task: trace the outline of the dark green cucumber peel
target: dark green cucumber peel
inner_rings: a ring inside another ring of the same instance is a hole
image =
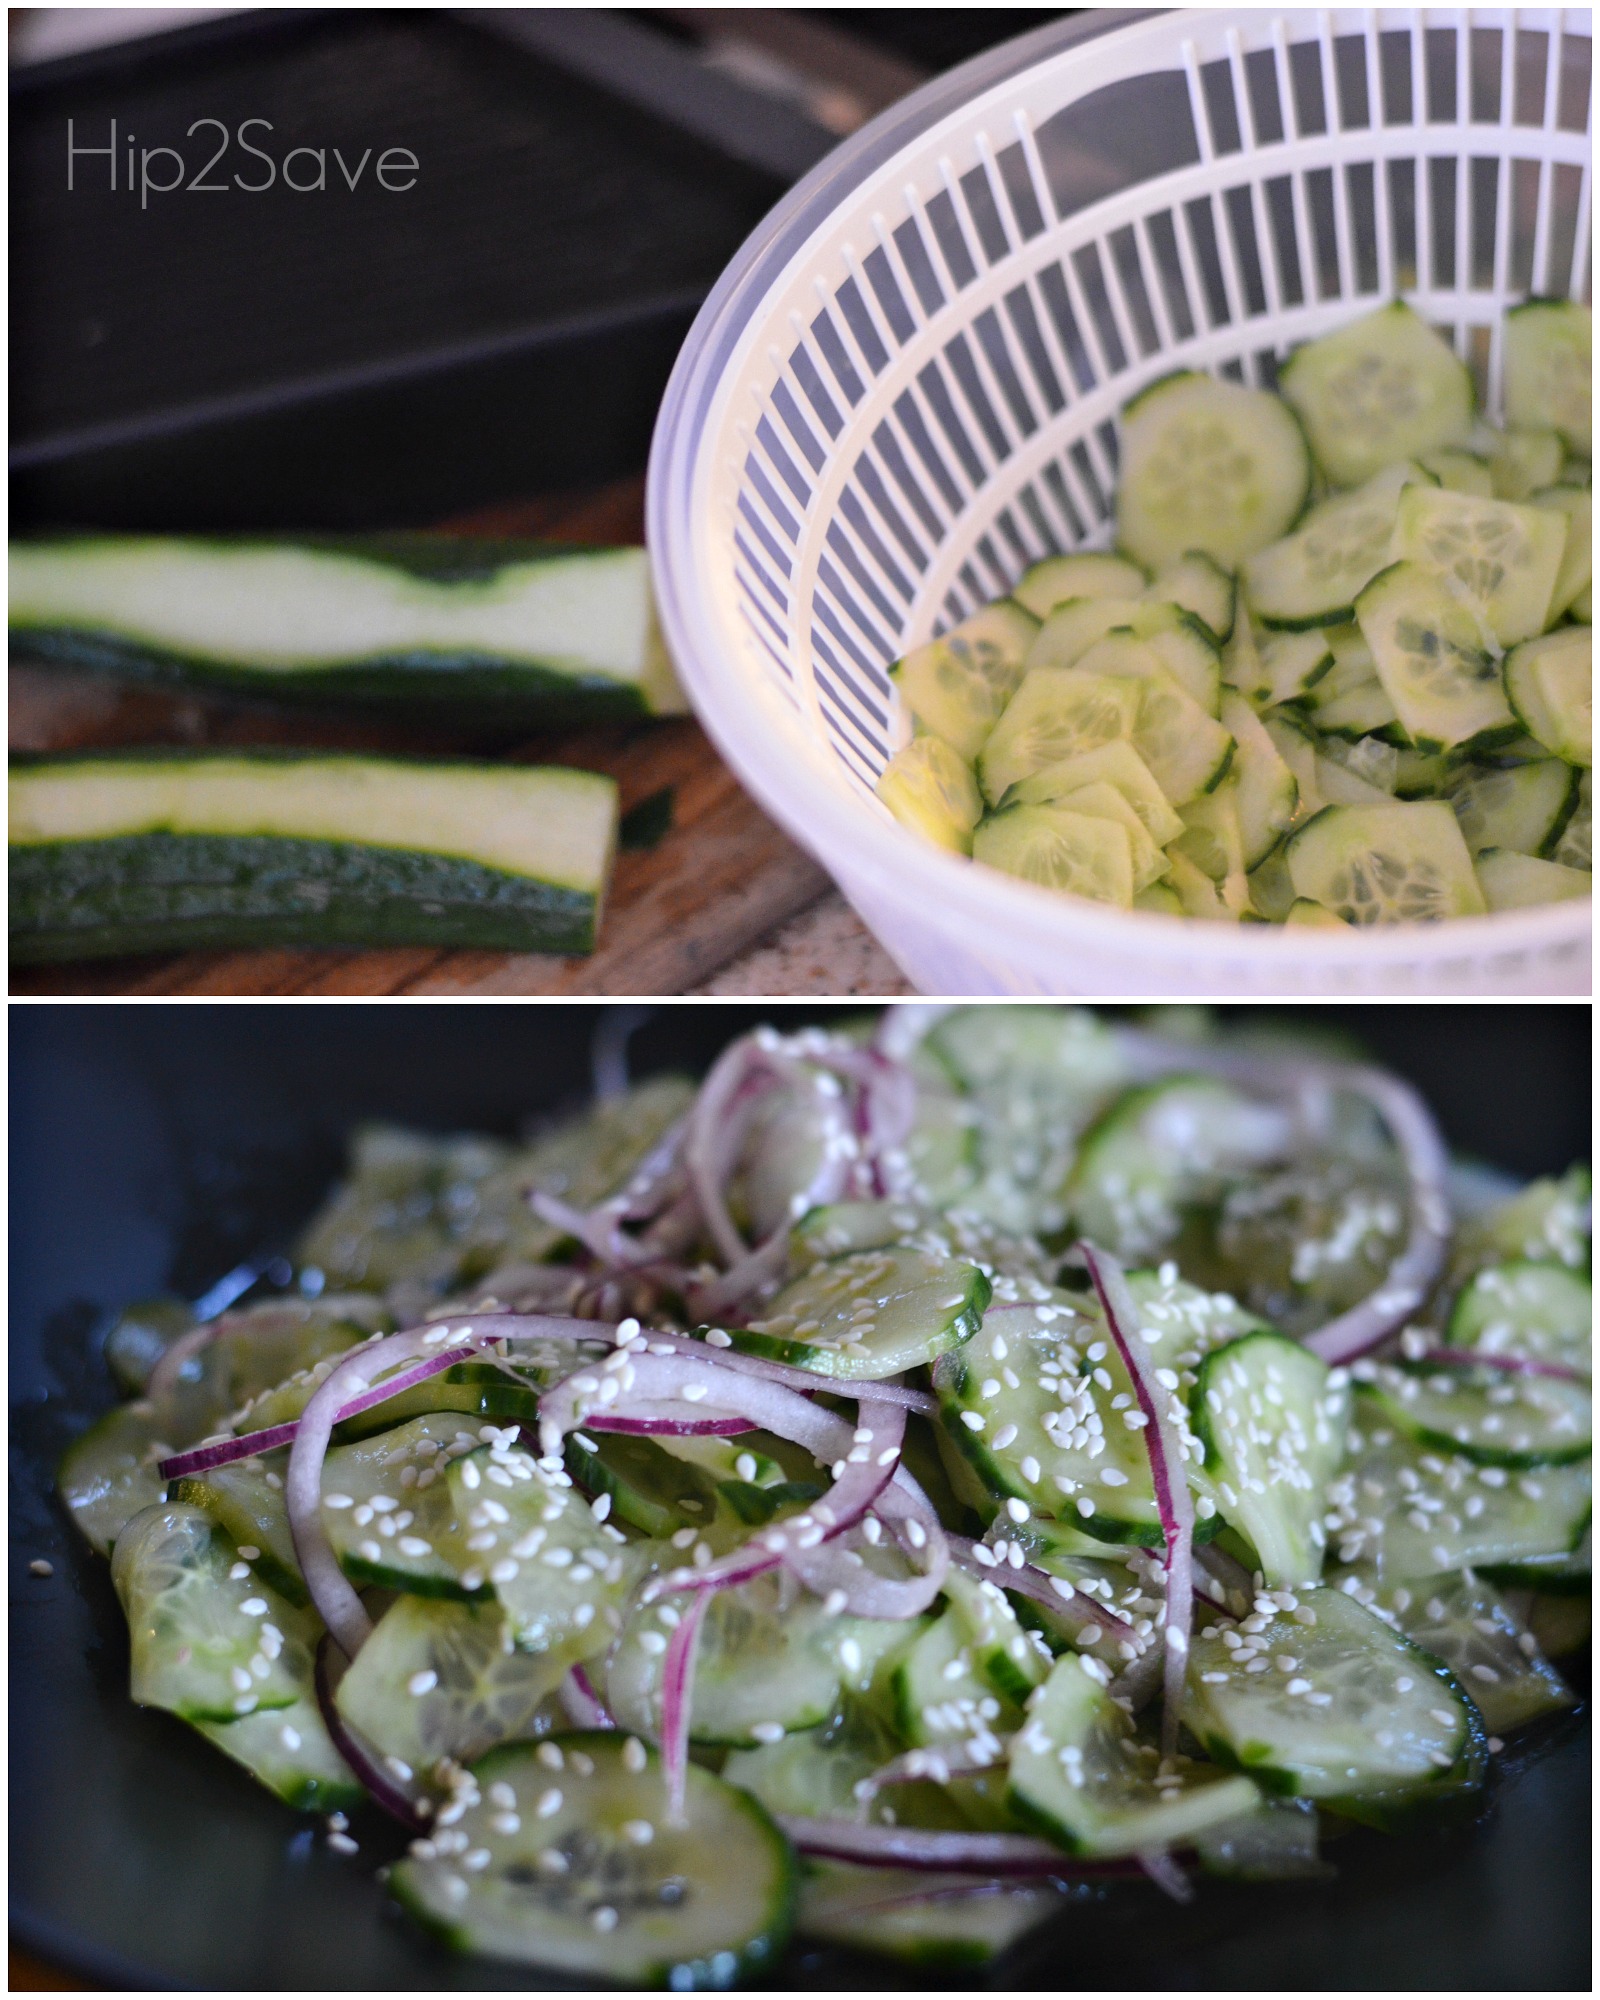
[[[464,859],[406,850],[286,837],[152,834],[10,847],[10,955],[18,963],[213,947],[351,945],[437,945],[572,954],[594,950],[599,902],[594,895],[499,871]]]

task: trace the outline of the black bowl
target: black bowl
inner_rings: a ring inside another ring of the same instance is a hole
[[[376,1814],[357,1820],[360,1855],[344,1858],[175,1720],[126,1699],[126,1638],[105,1564],[82,1548],[52,1499],[53,1464],[67,1440],[114,1397],[99,1351],[109,1308],[165,1287],[196,1295],[242,1259],[284,1245],[337,1170],[344,1131],[363,1116],[511,1132],[526,1116],[584,1096],[595,1007],[346,1005],[12,1008],[11,1908],[15,1935],[29,1947],[108,1985],[285,1988],[532,1987],[538,1977],[443,1953],[393,1912],[373,1874],[401,1840]],[[1329,1845],[1332,1881],[1253,1888],[1201,1879],[1187,1908],[1139,1881],[1095,1890],[994,1967],[947,1982],[1003,1988],[1589,1989],[1589,1751],[1586,1707],[1522,1737],[1498,1764],[1483,1817],[1467,1828],[1398,1840],[1355,1831]],[[1587,1151],[1589,1034],[1586,1008],[1417,1006],[1305,1010],[1357,1032],[1426,1088],[1454,1143],[1522,1174],[1556,1170]],[[730,1036],[776,1008],[661,1008],[634,1042],[641,1067],[702,1066]],[[836,1950],[795,1950],[776,1984],[826,1989],[939,1985],[939,1974]],[[782,1009],[792,1023],[838,1010]],[[48,1580],[28,1572],[39,1556],[55,1565]]]

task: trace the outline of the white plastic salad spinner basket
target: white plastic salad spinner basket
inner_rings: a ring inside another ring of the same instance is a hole
[[[1119,406],[1174,367],[1201,367],[1265,385],[1288,349],[1398,293],[1447,333],[1476,372],[1487,412],[1498,414],[1503,309],[1531,293],[1588,296],[1591,216],[1589,10],[1483,9],[1095,12],[1053,24],[951,72],[886,112],[818,165],[750,238],[699,315],[670,382],[651,454],[648,533],[665,631],[698,715],[748,789],[822,863],[918,988],[936,994],[1587,993],[1591,908],[1571,902],[1438,925],[1340,934],[1122,912],[1051,893],[935,849],[895,823],[873,795],[874,778],[908,731],[885,671],[893,660],[1009,588],[1026,565],[1053,551],[1108,546]]]

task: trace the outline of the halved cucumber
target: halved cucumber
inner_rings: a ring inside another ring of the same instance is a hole
[[[239,1559],[236,1547],[206,1512],[176,1503],[161,1503],[136,1516],[118,1537],[112,1560],[112,1578],[129,1624],[131,1650],[130,1695],[138,1703],[169,1709],[187,1719],[228,1722],[259,1710],[284,1710],[302,1698],[311,1685],[311,1650],[319,1625],[256,1578]]]
[[[1386,1604],[1408,1637],[1445,1665],[1471,1697],[1489,1731],[1511,1731],[1543,1714],[1572,1706],[1576,1697],[1539,1651],[1537,1644],[1493,1588],[1467,1571],[1429,1579],[1390,1592]]]
[[[1154,642],[1115,632],[1100,640],[1083,657],[1077,671],[1138,686],[1139,694],[1137,716],[1131,733],[1133,744],[1172,806],[1179,807],[1219,784],[1229,768],[1234,748],[1232,736],[1179,682],[1163,662]]]
[[[579,1433],[567,1439],[567,1461],[575,1477],[591,1492],[611,1494],[614,1516],[660,1540],[691,1527],[719,1554],[747,1539],[751,1528],[800,1510],[825,1493],[826,1482],[806,1453],[763,1434],[742,1434],[736,1438],[657,1438],[602,1434],[590,1440]],[[767,1452],[774,1447],[805,1466],[786,1466]]]
[[[108,1555],[127,1522],[164,1498],[165,1483],[155,1469],[159,1461],[181,1447],[183,1441],[164,1436],[167,1416],[147,1401],[121,1405],[101,1417],[68,1448],[57,1471],[57,1491],[77,1527],[98,1554]]]
[[[1280,391],[1299,416],[1320,466],[1336,486],[1357,486],[1395,459],[1468,442],[1476,402],[1470,371],[1433,329],[1398,299],[1297,349],[1279,372]]]
[[[1203,551],[1190,551],[1164,566],[1146,591],[1152,601],[1175,604],[1200,619],[1219,645],[1226,644],[1234,630],[1237,599],[1237,579],[1232,569],[1222,567]]]
[[[818,1267],[779,1291],[762,1317],[745,1329],[729,1329],[734,1347],[841,1379],[881,1379],[923,1364],[973,1336],[991,1296],[990,1282],[977,1265],[934,1257],[917,1250],[899,1247],[857,1254]]]
[[[1589,899],[1592,895],[1592,874],[1505,849],[1487,849],[1476,857],[1475,870],[1486,904],[1493,911],[1513,909],[1561,901]]]
[[[1327,691],[1327,684],[1314,690],[1306,703],[1317,728],[1327,737],[1355,741],[1381,730],[1397,728],[1400,719],[1395,703],[1375,669],[1372,675],[1337,695]]]
[[[1452,1347],[1550,1362],[1586,1373],[1591,1369],[1593,1313],[1590,1279],[1559,1264],[1518,1260],[1480,1270],[1456,1300],[1449,1323],[1449,1342]]]
[[[1560,516],[1551,510],[1413,486],[1401,495],[1390,554],[1433,570],[1484,621],[1500,645],[1509,646],[1544,630],[1566,546],[1566,531]]]
[[[1498,1369],[1401,1362],[1375,1364],[1360,1389],[1398,1430],[1420,1443],[1480,1465],[1500,1465],[1519,1471],[1587,1459],[1592,1449],[1592,1400],[1588,1386],[1550,1377],[1510,1373]]]
[[[1019,604],[1003,601],[989,606],[922,647],[916,648],[890,668],[890,675],[916,722],[927,732],[943,739],[968,763],[976,757],[1021,680],[1024,656],[1038,625]]]
[[[996,1688],[973,1654],[971,1627],[953,1607],[924,1630],[894,1668],[891,1681],[898,1733],[914,1746],[932,1748],[994,1737],[997,1753],[1000,1736],[1012,1734],[1022,1721],[1016,1696]],[[1031,1643],[1017,1626],[1022,1645],[1031,1652]]]
[[[1587,1273],[1591,1252],[1592,1177],[1587,1165],[1574,1165],[1561,1177],[1541,1177],[1484,1215],[1470,1218],[1458,1236],[1455,1264],[1458,1275],[1466,1275],[1492,1264],[1513,1261],[1554,1264]]]
[[[1157,382],[1123,407],[1116,529],[1118,547],[1154,569],[1196,550],[1229,568],[1283,534],[1305,506],[1312,471],[1304,437],[1290,409],[1275,395],[1197,373],[1180,372]]]
[[[1469,850],[1475,855],[1488,848],[1508,848],[1527,855],[1547,855],[1556,846],[1579,800],[1579,772],[1559,758],[1544,758],[1502,769],[1469,764],[1451,776],[1444,791],[1458,818]]]
[[[1240,691],[1263,708],[1303,699],[1334,667],[1334,654],[1325,632],[1315,628],[1304,631],[1268,632],[1257,656],[1259,673],[1240,686]]]
[[[246,1769],[263,1785],[296,1810],[325,1814],[353,1810],[364,1803],[368,1794],[335,1747],[316,1701],[306,1694],[286,1708],[260,1710],[224,1723],[197,1721],[193,1726],[211,1743]]]
[[[1160,1771],[1156,1746],[1135,1741],[1132,1722],[1075,1655],[1058,1659],[1046,1684],[1030,1699],[1027,1723],[1012,1748],[1009,1803],[1013,1811],[1073,1853],[1101,1857],[1139,1853],[1187,1843],[1200,1831],[1250,1810],[1260,1797],[1251,1780],[1180,1759],[1176,1771]]]
[[[1295,776],[1249,703],[1238,695],[1224,695],[1220,719],[1235,741],[1235,752],[1230,775],[1236,780],[1239,827],[1244,868],[1252,871],[1275,848],[1293,821],[1299,805],[1299,787]]]
[[[983,801],[970,765],[941,737],[925,735],[914,738],[891,758],[878,778],[877,794],[896,819],[936,845],[957,853],[970,854],[972,832],[983,812]]]
[[[1568,627],[1524,642],[1509,653],[1505,663],[1505,688],[1512,708],[1527,731],[1554,754],[1587,769],[1592,763],[1592,641],[1589,627]]]
[[[1557,484],[1532,493],[1529,499],[1534,506],[1562,513],[1567,517],[1568,526],[1562,560],[1553,589],[1547,618],[1551,622],[1568,612],[1591,586],[1593,546],[1592,491],[1589,487]]]
[[[503,1610],[497,1604],[460,1604],[400,1595],[383,1615],[338,1686],[335,1699],[339,1714],[406,1785],[436,1783],[436,1766],[442,1758],[468,1763],[499,1742],[543,1735],[560,1726],[550,1699],[570,1667],[566,1658],[549,1654],[531,1656],[514,1646]]]
[[[323,1520],[331,1544],[346,1574],[359,1584],[458,1599],[489,1594],[457,1520],[446,1469],[452,1457],[477,1448],[477,1435],[456,1412],[439,1412],[417,1418],[365,1440],[333,1448],[325,1457],[322,1475]],[[476,1568],[476,1583],[466,1580]]]
[[[1152,838],[1140,817],[1119,788],[1102,780],[1081,787],[1064,795],[1043,810],[1106,820],[1122,827],[1127,836],[1133,892],[1139,893],[1166,873],[1166,858]]]
[[[1518,723],[1506,701],[1498,656],[1485,645],[1478,618],[1438,574],[1420,562],[1400,561],[1381,572],[1360,594],[1356,607],[1362,633],[1371,647],[1383,689],[1411,741],[1421,748],[1448,748],[1476,739],[1492,740],[1514,735]],[[1334,726],[1325,714],[1320,716],[1323,726]],[[1362,727],[1383,725],[1381,717]]]
[[[946,1577],[944,1593],[962,1640],[962,1654],[979,1678],[1004,1700],[1021,1703],[1043,1681],[1049,1668],[1048,1649],[1040,1650],[1022,1626],[998,1581],[976,1578],[952,1566]]]
[[[206,1511],[238,1545],[259,1551],[252,1559],[259,1574],[291,1602],[303,1606],[310,1601],[290,1531],[282,1477],[289,1456],[286,1450],[224,1464],[174,1482],[171,1498]]]
[[[458,1822],[469,1855],[488,1854],[476,1870],[430,1843],[395,1865],[389,1886],[410,1913],[457,1950],[623,1985],[720,1990],[777,1965],[793,1925],[796,1866],[787,1842],[759,1803],[696,1764],[688,1765],[682,1821],[669,1814],[665,1775],[655,1750],[618,1730],[553,1736],[540,1745],[511,1744],[490,1752],[473,1767],[477,1798]]]
[[[1037,667],[1031,670],[998,716],[978,758],[978,775],[986,799],[995,804],[1011,785],[1045,767],[1113,741],[1132,739],[1139,708],[1139,688],[1127,681],[1067,669]]]
[[[1355,806],[1329,805],[1289,837],[1285,855],[1296,894],[1324,905],[1345,921],[1358,926],[1404,922],[1435,922],[1451,916],[1482,914],[1486,907],[1453,811],[1442,800]]]
[[[1417,482],[1431,486],[1428,476],[1408,461],[1386,466],[1355,492],[1335,495],[1315,505],[1295,532],[1247,560],[1242,569],[1249,608],[1267,627],[1294,631],[1337,626],[1353,621],[1355,599],[1374,575],[1386,566],[1402,491]]]
[[[1347,1390],[1331,1383],[1327,1365],[1296,1343],[1269,1332],[1251,1333],[1205,1355],[1191,1396],[1195,1432],[1205,1448],[1205,1461],[1222,1518],[1251,1545],[1269,1588],[1312,1584],[1321,1576],[1326,1540],[1322,1519],[1326,1485],[1342,1458],[1349,1405]]]
[[[1238,786],[1231,774],[1218,788],[1191,801],[1183,810],[1184,833],[1173,846],[1173,854],[1186,857],[1207,876],[1222,886],[1225,898],[1229,882],[1238,883],[1246,866],[1240,817]]]
[[[1486,1757],[1479,1716],[1447,1669],[1341,1590],[1301,1590],[1296,1610],[1253,1617],[1241,1628],[1214,1625],[1192,1641],[1184,1720],[1220,1764],[1246,1771],[1270,1792],[1335,1802],[1443,1787],[1453,1790],[1463,1777],[1480,1783]]]
[[[1565,866],[1592,872],[1592,773],[1585,768],[1581,773],[1576,807],[1551,854],[1550,858]]]
[[[1084,786],[1105,782],[1115,786],[1128,801],[1157,846],[1164,847],[1182,831],[1182,823],[1146,765],[1129,742],[1118,740],[1051,765],[1010,786],[1000,804],[1057,804]]]
[[[219,946],[428,943],[583,953],[593,948],[616,840],[617,794],[613,779],[580,770],[287,751],[227,753],[139,752],[74,755],[13,766],[10,780],[10,916],[12,957],[35,960]]]
[[[1047,619],[1058,607],[1074,599],[1109,598],[1125,599],[1138,598],[1145,590],[1148,576],[1141,566],[1121,556],[1093,553],[1052,556],[1030,567],[1012,591],[1013,599],[1038,620]]]
[[[1053,1885],[974,1881],[972,1877],[816,1860],[808,1863],[802,1878],[797,1928],[801,1936],[852,1949],[873,1952],[937,1970],[985,1965],[1065,1906],[1063,1891]]]
[[[1527,500],[1537,489],[1553,485],[1559,478],[1566,455],[1562,438],[1552,429],[1511,429],[1494,434],[1488,455],[1493,497],[1513,501]]]
[[[1222,669],[1217,641],[1205,623],[1175,603],[1137,598],[1086,598],[1061,604],[1041,628],[1028,654],[1029,671],[1042,666],[1065,668],[1082,664],[1089,650],[1111,634],[1130,636],[1146,643],[1179,686],[1209,714],[1216,715]]]
[[[1592,319],[1589,307],[1573,300],[1532,299],[1507,313],[1505,334],[1504,387],[1507,421],[1513,424],[1558,429],[1572,451],[1586,458],[1590,454],[1592,431]]]
[[[984,820],[974,836],[973,858],[1003,872],[1054,890],[1122,908],[1131,907],[1134,891],[1133,855],[1126,829],[1117,822],[1069,810],[1064,805],[1018,805],[1007,806]]]

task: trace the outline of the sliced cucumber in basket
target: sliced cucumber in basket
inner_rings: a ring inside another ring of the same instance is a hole
[[[1296,631],[1336,626],[1353,620],[1355,599],[1368,582],[1390,561],[1390,546],[1402,490],[1415,482],[1432,483],[1414,464],[1404,462],[1387,466],[1354,492],[1336,495],[1315,505],[1295,532],[1246,560],[1243,569],[1244,588],[1252,612],[1269,628]]]
[[[1518,1260],[1479,1271],[1457,1299],[1449,1323],[1449,1344],[1455,1348],[1546,1361],[1588,1374],[1591,1367],[1593,1315],[1591,1284],[1587,1276],[1556,1263]]]
[[[1113,679],[1069,669],[1038,667],[1031,669],[996,721],[978,759],[978,776],[986,799],[995,804],[1011,785],[1043,768],[1115,740],[1132,740],[1139,709],[1139,687],[1121,678]]]
[[[1361,630],[1373,653],[1379,679],[1411,742],[1421,748],[1450,748],[1469,741],[1503,739],[1516,734],[1517,721],[1506,701],[1497,655],[1486,645],[1478,618],[1438,573],[1418,562],[1401,561],[1382,571],[1360,594],[1356,607]]]
[[[1371,1377],[1360,1386],[1397,1430],[1422,1444],[1481,1465],[1503,1466],[1519,1471],[1570,1463],[1588,1457],[1592,1449],[1591,1393],[1587,1385],[1545,1376],[1509,1373],[1500,1369],[1405,1363],[1373,1365]]]
[[[1299,783],[1249,702],[1232,693],[1223,697],[1220,720],[1236,742],[1231,774],[1237,782],[1239,823],[1244,868],[1253,870],[1275,848],[1292,823],[1299,804]]]
[[[1326,1534],[1322,1520],[1325,1488],[1342,1459],[1349,1403],[1347,1390],[1331,1385],[1328,1367],[1301,1345],[1269,1332],[1259,1331],[1212,1350],[1200,1363],[1192,1400],[1195,1433],[1205,1448],[1205,1464],[1222,1518],[1250,1544],[1269,1588],[1314,1584],[1322,1573]]]
[[[1065,1655],[1029,1704],[1028,1721],[1011,1750],[1011,1810],[1075,1854],[1100,1857],[1133,1854],[1186,1843],[1201,1831],[1252,1809],[1260,1796],[1251,1780],[1180,1760],[1176,1771],[1161,1770],[1156,1745],[1135,1741],[1129,1718],[1075,1655]]]
[[[1059,803],[1083,787],[1104,782],[1118,787],[1158,847],[1164,847],[1182,831],[1182,823],[1150,771],[1129,742],[1118,740],[1051,765],[1008,787],[1001,805]]]
[[[1012,598],[1036,619],[1043,620],[1070,600],[1099,598],[1132,599],[1143,595],[1148,581],[1144,568],[1122,556],[1094,553],[1079,553],[1049,557],[1028,569],[1012,591]]]
[[[857,1254],[818,1266],[781,1290],[750,1328],[729,1330],[734,1347],[833,1377],[881,1379],[922,1364],[973,1336],[991,1295],[989,1280],[976,1265],[934,1257],[915,1249],[894,1248]]]
[[[1097,781],[1069,793],[1042,810],[1054,814],[1075,814],[1108,821],[1122,828],[1128,841],[1132,889],[1135,894],[1148,887],[1166,872],[1167,859],[1148,833],[1143,821],[1120,789],[1106,781]]]
[[[470,1855],[488,1854],[475,1870],[425,1844],[395,1866],[389,1885],[401,1904],[456,1950],[629,1987],[666,1987],[676,1991],[725,1988],[777,1965],[793,1925],[797,1867],[787,1841],[757,1801],[696,1764],[688,1765],[682,1821],[669,1814],[665,1775],[656,1751],[620,1731],[593,1731],[501,1746],[472,1767],[479,1797],[458,1822]]]
[[[1510,850],[1488,849],[1476,857],[1475,870],[1486,904],[1492,912],[1570,900],[1585,900],[1592,897],[1592,874]]]
[[[1391,551],[1395,557],[1424,565],[1451,586],[1462,601],[1478,612],[1499,644],[1506,647],[1543,631],[1566,547],[1566,529],[1560,515],[1551,510],[1413,486],[1400,496]]]
[[[1357,486],[1396,459],[1468,442],[1476,406],[1471,372],[1439,335],[1399,299],[1298,349],[1279,372],[1280,391],[1299,416],[1320,466],[1337,487]]]
[[[1531,493],[1531,505],[1566,514],[1568,524],[1564,552],[1553,590],[1548,616],[1550,622],[1569,612],[1584,593],[1591,588],[1593,544],[1592,493],[1588,486],[1556,484]]]
[[[1592,448],[1592,321],[1589,307],[1571,300],[1532,299],[1507,313],[1505,335],[1505,397],[1507,421],[1514,425],[1556,428],[1572,451],[1587,458]]]
[[[1249,1632],[1230,1626],[1207,1627],[1192,1642],[1184,1720],[1220,1764],[1249,1773],[1270,1792],[1353,1805],[1371,1794],[1384,1801],[1481,1783],[1486,1758],[1481,1719],[1447,1669],[1340,1589],[1301,1590],[1295,1609],[1248,1620]]]
[[[1348,923],[1360,926],[1406,922],[1436,922],[1448,917],[1484,913],[1486,904],[1452,808],[1442,800],[1326,807],[1289,836],[1285,855],[1296,894],[1325,906]]]
[[[1199,618],[1219,645],[1226,644],[1234,632],[1237,598],[1237,579],[1232,569],[1221,566],[1210,555],[1191,550],[1163,567],[1146,591],[1152,601],[1174,604]]]
[[[1230,767],[1234,749],[1232,736],[1176,679],[1161,659],[1154,643],[1116,632],[1097,642],[1083,657],[1078,671],[1121,680],[1138,687],[1140,700],[1131,740],[1170,803],[1179,808],[1220,783]]]
[[[315,1622],[261,1582],[238,1557],[237,1548],[206,1512],[177,1503],[164,1503],[145,1510],[119,1534],[112,1562],[112,1578],[129,1624],[131,1647],[130,1693],[136,1702],[171,1710],[187,1719],[231,1723],[236,1717],[291,1707],[309,1690]]]
[[[1180,687],[1210,715],[1216,715],[1221,679],[1221,658],[1217,640],[1205,623],[1174,602],[1152,601],[1142,598],[1088,598],[1060,605],[1042,627],[1028,654],[1029,673],[1039,667],[1067,668],[1083,664],[1085,655],[1101,641],[1114,634],[1144,641]]]
[[[1275,395],[1197,373],[1177,372],[1152,385],[1123,407],[1116,531],[1118,547],[1142,563],[1158,568],[1195,550],[1229,568],[1282,535],[1303,509],[1310,489],[1311,466],[1304,436],[1291,410]]]
[[[1018,604],[1004,601],[984,608],[943,635],[906,655],[890,669],[890,676],[920,728],[946,741],[967,762],[976,757],[1022,678],[1023,660],[1037,627],[1034,619]]]
[[[1488,848],[1508,848],[1525,855],[1546,856],[1557,845],[1579,801],[1580,773],[1559,758],[1541,758],[1522,764],[1500,768],[1468,764],[1449,777],[1445,789],[1470,851],[1476,855]]]
[[[1567,762],[1587,768],[1592,764],[1592,641],[1589,627],[1568,627],[1524,642],[1512,650],[1505,661],[1505,683],[1511,706],[1522,724],[1540,744]]]
[[[1592,773],[1586,769],[1581,772],[1577,805],[1549,858],[1565,866],[1592,872]]]
[[[1108,820],[1069,810],[1063,806],[1011,805],[993,814],[978,827],[973,846],[974,858],[1000,871],[1051,889],[1122,908],[1131,907],[1134,894],[1133,857],[1125,829]]]
[[[936,845],[961,854],[970,853],[972,832],[983,812],[983,801],[970,765],[941,737],[926,735],[914,738],[891,758],[878,778],[877,794],[896,819]]]

